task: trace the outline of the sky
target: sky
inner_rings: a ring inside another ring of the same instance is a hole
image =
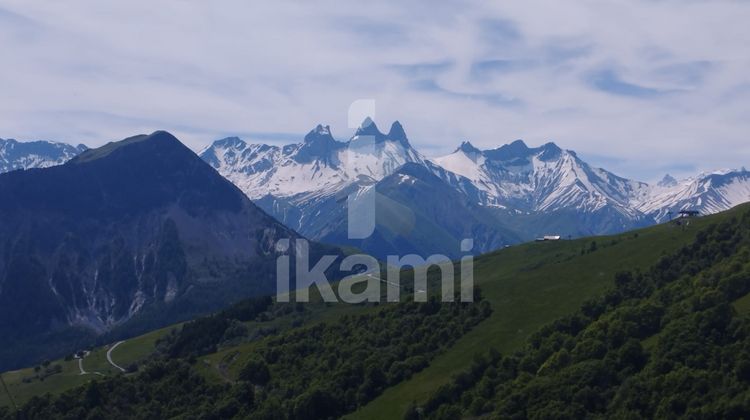
[[[0,137],[22,140],[44,139],[96,146],[136,134],[167,129],[196,151],[218,138],[235,135],[252,142],[283,144],[297,142],[318,123],[330,124],[334,137],[346,141],[354,131],[348,115],[350,104],[362,99],[375,101],[374,121],[385,131],[395,119],[402,123],[412,144],[427,157],[448,154],[465,139],[486,150],[521,138],[534,147],[552,140],[593,164],[630,178],[653,182],[668,172],[677,176],[750,164],[750,1],[653,0],[366,2],[129,1],[125,2],[0,0]]]

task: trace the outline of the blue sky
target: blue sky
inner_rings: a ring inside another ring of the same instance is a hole
[[[551,140],[616,173],[641,180],[654,180],[669,171],[678,176],[720,168],[750,166],[750,29],[750,1],[651,0],[482,2],[275,2],[262,5],[241,1],[102,2],[98,1],[38,2],[0,0],[0,93],[0,138],[49,139],[94,146],[143,132],[167,128],[196,150],[221,137],[235,134],[252,141],[276,143],[295,142],[318,123],[330,124],[336,138],[347,139],[353,131],[346,122],[349,105],[359,99],[375,99],[375,121],[387,128],[393,120],[401,120],[414,146],[430,157],[450,152],[464,139],[482,148],[493,148],[520,138],[535,146]]]

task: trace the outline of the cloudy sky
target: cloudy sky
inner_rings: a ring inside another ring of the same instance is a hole
[[[0,0],[0,138],[49,139],[96,146],[134,134],[167,128],[196,150],[221,137],[235,134],[249,140],[278,143],[296,142],[318,122],[330,124],[337,139],[351,136],[347,115],[350,104],[359,99],[375,99],[375,120],[385,130],[395,118],[402,122],[414,146],[430,157],[450,152],[464,139],[481,148],[494,148],[521,137],[533,146],[552,140],[595,164],[629,177],[650,181],[668,172],[679,175],[720,168],[750,166],[750,1],[636,0],[457,2],[269,2],[263,6],[244,1],[141,1],[115,2],[87,1],[43,2]]]

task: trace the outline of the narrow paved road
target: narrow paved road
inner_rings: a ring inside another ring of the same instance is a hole
[[[80,375],[85,375],[89,373],[85,371],[85,370],[83,366],[83,359],[89,355],[89,351],[84,351],[81,355],[80,357],[76,356],[79,365]]]
[[[84,370],[83,365],[83,358],[79,358],[78,361],[80,371],[80,375],[85,375],[87,372]]]
[[[116,343],[107,351],[106,356],[107,359],[110,364],[117,369],[118,369],[123,372],[127,371],[112,361],[111,354],[114,349],[123,343],[125,341],[121,341]]]
[[[78,363],[80,372],[80,375],[94,374],[96,375],[103,376],[105,375],[99,372],[88,372],[84,369],[83,365],[83,361],[85,357],[86,357],[91,353],[88,351],[84,351],[81,357],[75,356],[76,359],[78,359]]]

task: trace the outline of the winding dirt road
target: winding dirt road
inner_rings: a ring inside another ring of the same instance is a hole
[[[126,370],[118,365],[112,360],[111,355],[112,351],[117,347],[126,341],[120,341],[111,346],[109,350],[107,351],[106,356],[107,359],[110,364],[117,369],[118,369],[122,372],[125,372]]]

